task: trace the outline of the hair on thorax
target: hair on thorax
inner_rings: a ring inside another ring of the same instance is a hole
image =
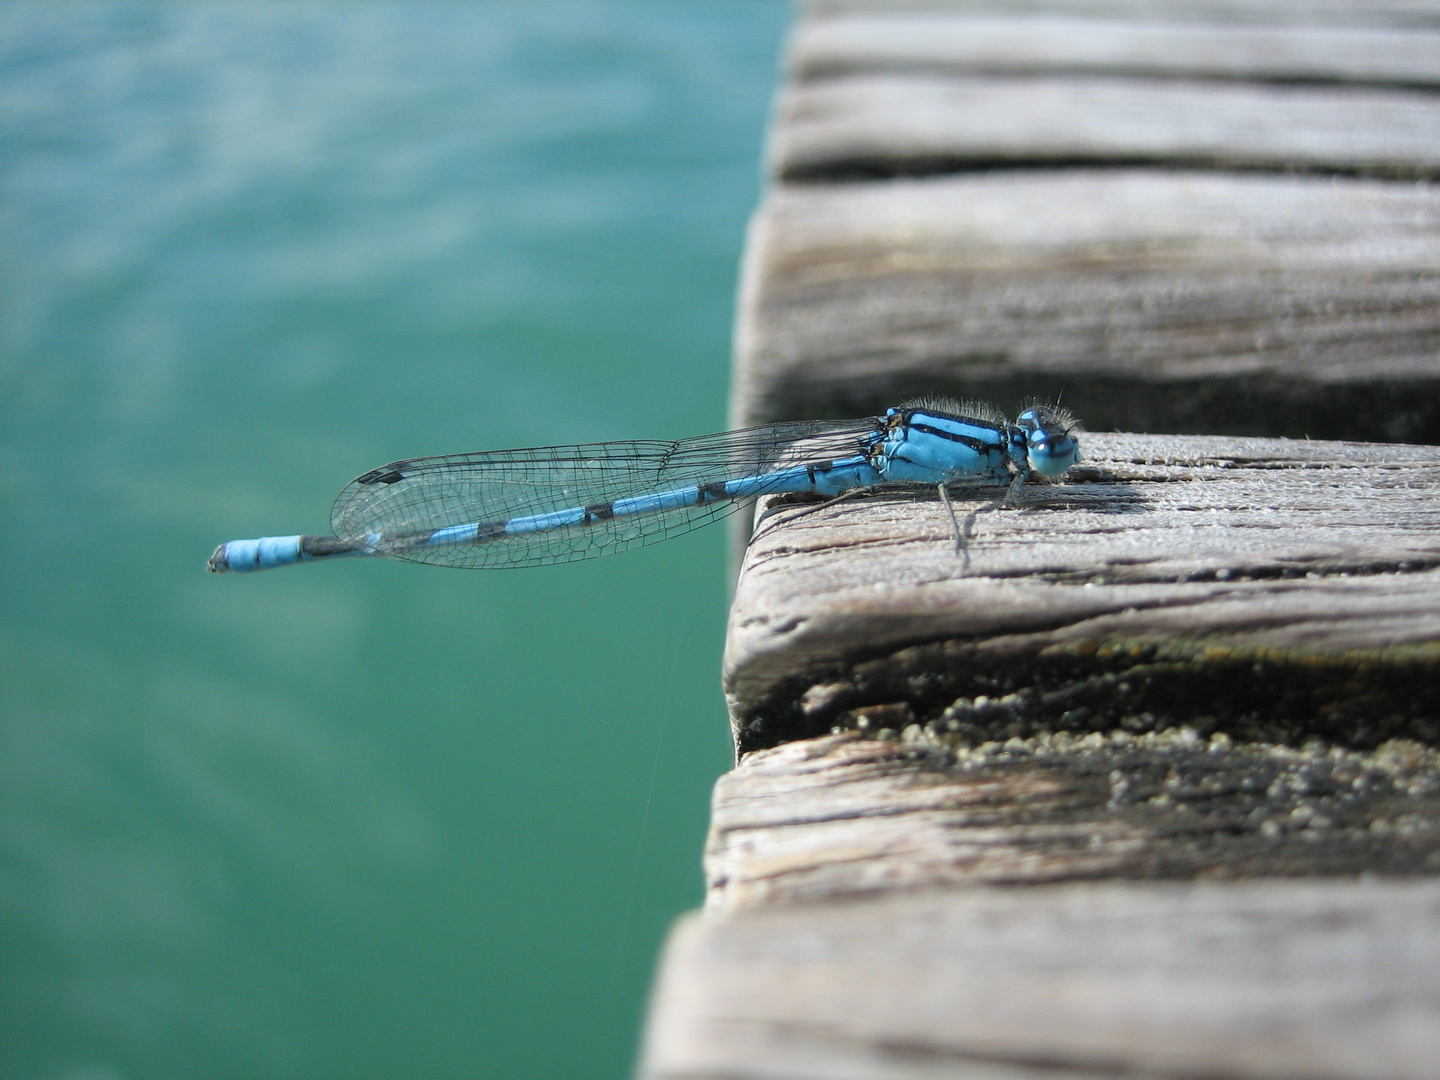
[[[900,404],[902,409],[920,409],[944,414],[964,419],[975,419],[998,425],[1004,425],[1009,422],[1004,413],[989,403],[976,400],[960,399],[942,395],[924,395],[908,399]]]

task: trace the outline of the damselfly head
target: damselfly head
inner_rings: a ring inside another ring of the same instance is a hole
[[[1017,426],[1025,433],[1029,466],[1037,472],[1050,477],[1058,476],[1080,460],[1078,437],[1081,425],[1069,411],[1055,406],[1032,403],[1017,418]]]

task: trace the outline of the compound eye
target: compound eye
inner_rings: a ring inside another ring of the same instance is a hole
[[[1027,432],[1027,441],[1029,450],[1044,453],[1050,453],[1058,446],[1067,442],[1069,438],[1062,432],[1058,432],[1047,429],[1043,424]]]
[[[1032,468],[1047,476],[1058,476],[1079,460],[1079,451],[1078,442],[1073,438],[1065,434],[1048,437],[1043,434],[1031,441],[1028,454],[1029,462]]]

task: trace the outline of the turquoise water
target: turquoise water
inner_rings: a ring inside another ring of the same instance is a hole
[[[306,567],[250,577],[206,575],[203,562],[217,541],[265,533],[325,530],[331,498],[351,476],[398,456],[613,438],[674,437],[723,428],[732,294],[786,8],[777,2],[0,4],[0,963],[0,1075],[28,1080],[263,1077],[616,1077],[628,1073],[657,945],[670,919],[702,899],[699,860],[710,786],[730,755],[718,674],[725,605],[723,529],[599,561],[541,570],[484,573],[368,561]]]

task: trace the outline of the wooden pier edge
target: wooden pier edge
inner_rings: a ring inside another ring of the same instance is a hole
[[[1028,485],[1011,507],[983,488],[956,494],[959,537],[933,492],[892,492],[821,506],[778,497],[757,508],[731,610],[724,674],[739,764],[716,784],[705,856],[707,907],[677,924],[660,965],[638,1071],[650,1080],[1181,1077],[1191,1080],[1430,1078],[1440,1050],[1440,450],[1440,420],[1440,116],[1440,0],[1389,0],[1359,7],[1320,0],[811,1],[794,31],[768,149],[769,188],[749,232],[737,320],[734,422],[870,414],[918,392],[1019,400],[1058,393],[1100,432],[1082,435],[1083,462],[1057,483]]]

